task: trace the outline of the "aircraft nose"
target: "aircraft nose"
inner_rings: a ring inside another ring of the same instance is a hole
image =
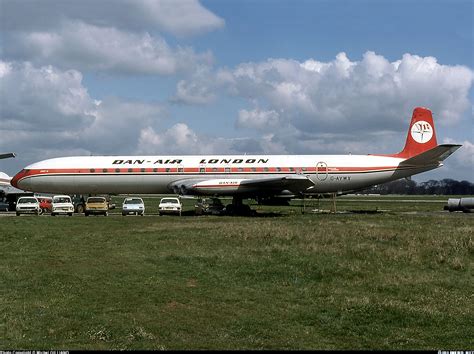
[[[11,179],[10,184],[16,188],[21,189],[22,189],[21,184],[21,180],[28,172],[28,170],[24,169],[23,170],[19,172]]]

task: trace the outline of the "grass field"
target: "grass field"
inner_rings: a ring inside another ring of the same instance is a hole
[[[107,217],[56,217],[42,216],[0,217],[0,349],[340,349],[472,349],[474,345],[474,287],[473,278],[474,232],[474,214],[442,212],[447,197],[395,197],[347,197],[338,199],[337,214],[311,213],[313,209],[330,210],[330,200],[307,201],[304,215],[298,200],[292,207],[257,206],[258,217],[191,216],[194,201],[186,200],[185,216],[157,216],[158,198],[144,198],[148,216],[120,216],[122,198],[115,198],[118,207]]]

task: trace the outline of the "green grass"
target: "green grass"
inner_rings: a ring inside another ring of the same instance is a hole
[[[473,293],[474,219],[471,214],[441,212],[445,197],[438,203],[402,203],[382,201],[373,205],[363,201],[344,201],[342,197],[338,202],[338,210],[391,210],[374,214],[315,214],[308,212],[318,204],[309,200],[305,215],[300,214],[299,200],[293,207],[256,207],[262,217],[167,216],[121,217],[119,207],[109,217],[69,217],[30,216],[0,217],[0,349],[351,349],[471,349],[474,344],[472,333],[474,326]],[[159,198],[144,198],[148,214],[156,213]],[[322,200],[319,209],[330,209],[330,200]],[[194,202],[188,199],[185,204],[189,215]],[[123,198],[116,198],[118,207]]]

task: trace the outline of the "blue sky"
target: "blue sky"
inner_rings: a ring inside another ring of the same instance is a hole
[[[228,65],[234,65],[247,61],[260,61],[269,58],[290,57],[301,61],[311,58],[327,61],[332,59],[341,51],[346,52],[350,57],[359,60],[364,52],[370,50],[382,54],[389,60],[398,60],[403,53],[415,53],[421,56],[435,56],[444,64],[472,65],[472,1],[402,1],[336,1],[299,0],[295,1],[271,0],[228,0],[226,1],[203,1],[204,6],[226,20],[225,28],[197,39],[198,48],[203,49],[210,48],[215,53],[218,60]]]
[[[13,174],[26,165],[45,158],[72,155],[129,154],[279,153],[301,154],[388,153],[401,150],[414,106],[426,106],[434,111],[439,142],[456,142],[464,145],[441,169],[416,176],[417,181],[447,178],[474,180],[473,57],[473,1],[402,1],[234,0],[116,1],[0,0],[1,37],[0,88],[1,151],[15,151],[19,158],[0,161],[0,170]]]

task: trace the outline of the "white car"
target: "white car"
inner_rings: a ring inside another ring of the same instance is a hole
[[[165,197],[167,198],[162,198],[159,204],[159,215],[168,214],[176,214],[181,215],[182,207],[182,205],[179,199],[175,197]]]
[[[55,216],[59,214],[66,214],[70,216],[72,216],[74,211],[74,206],[72,203],[71,197],[67,195],[57,195],[53,197],[52,201],[52,205],[51,216]]]
[[[33,197],[21,197],[17,200],[16,209],[16,215],[18,216],[21,214],[33,214],[40,215],[41,211],[40,204],[37,198]]]
[[[129,214],[134,214],[143,216],[145,211],[145,208],[144,203],[142,199],[137,197],[128,197],[130,198],[125,198],[125,199],[122,206],[122,215],[125,216]]]

